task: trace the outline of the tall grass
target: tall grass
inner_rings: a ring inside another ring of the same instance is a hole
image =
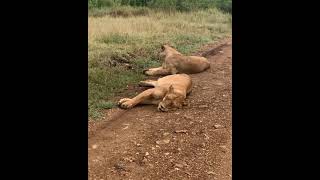
[[[162,63],[158,55],[162,44],[168,43],[174,46],[183,53],[189,54],[197,50],[200,46],[231,34],[231,18],[230,14],[223,13],[217,9],[210,9],[191,12],[177,12],[171,14],[161,11],[154,11],[146,8],[147,14],[143,15],[132,15],[127,16],[117,15],[112,15],[114,8],[105,11],[107,15],[96,17],[90,16],[89,21],[88,33],[89,53],[89,114],[91,118],[97,118],[101,109],[113,107],[111,106],[116,103],[115,95],[125,89],[128,84],[135,83],[145,78],[141,71],[145,68],[158,66]],[[129,9],[133,11],[134,7],[118,7],[119,12]]]

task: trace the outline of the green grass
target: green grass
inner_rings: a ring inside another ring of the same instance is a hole
[[[216,9],[211,9],[185,13],[177,12],[171,14],[161,11],[145,10],[148,14],[138,16],[131,14],[128,16],[118,16],[116,17],[109,14],[115,10],[106,9],[101,11],[104,16],[89,16],[89,40],[88,38],[89,46],[88,50],[89,54],[89,116],[92,120],[100,117],[102,109],[107,109],[115,106],[117,99],[114,98],[118,93],[123,91],[128,84],[135,84],[139,81],[146,78],[142,73],[142,69],[160,66],[161,62],[158,55],[161,50],[161,45],[168,43],[174,46],[181,52],[188,55],[196,51],[202,46],[217,40],[231,34],[231,15],[222,12]],[[121,11],[125,11],[129,8],[131,12],[134,7],[125,7]],[[126,68],[128,64],[133,68]]]

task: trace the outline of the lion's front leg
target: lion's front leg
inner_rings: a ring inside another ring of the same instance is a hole
[[[150,89],[149,89],[145,91],[144,91],[135,97],[131,99],[129,98],[125,98],[121,99],[118,103],[119,106],[124,109],[128,109],[133,107],[138,104],[145,101],[151,100],[153,98],[152,95],[153,91],[154,93],[154,88]]]
[[[151,68],[146,70],[145,69],[143,73],[150,76],[163,75],[168,75],[172,73],[167,69],[162,68],[164,67],[159,67],[157,68]]]

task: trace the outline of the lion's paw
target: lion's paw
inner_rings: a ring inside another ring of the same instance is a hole
[[[143,69],[143,74],[148,75],[152,75],[152,73],[149,69],[145,69],[144,71]]]
[[[132,107],[133,105],[134,104],[130,101],[133,101],[129,98],[124,98],[120,100],[119,100],[118,104],[120,108],[127,109]]]

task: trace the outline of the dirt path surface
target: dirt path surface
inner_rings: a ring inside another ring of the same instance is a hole
[[[170,112],[158,112],[156,106],[149,105],[139,106],[129,110],[114,109],[109,111],[104,121],[97,123],[89,124],[89,180],[107,180],[128,179],[136,180],[184,179],[199,179],[232,180],[231,169],[231,149],[232,133],[231,110],[231,98],[232,96],[231,87],[232,48],[231,37],[216,44],[207,45],[193,55],[205,55],[211,63],[211,68],[204,72],[191,75],[194,85],[192,93],[187,98],[188,105],[182,109]]]

